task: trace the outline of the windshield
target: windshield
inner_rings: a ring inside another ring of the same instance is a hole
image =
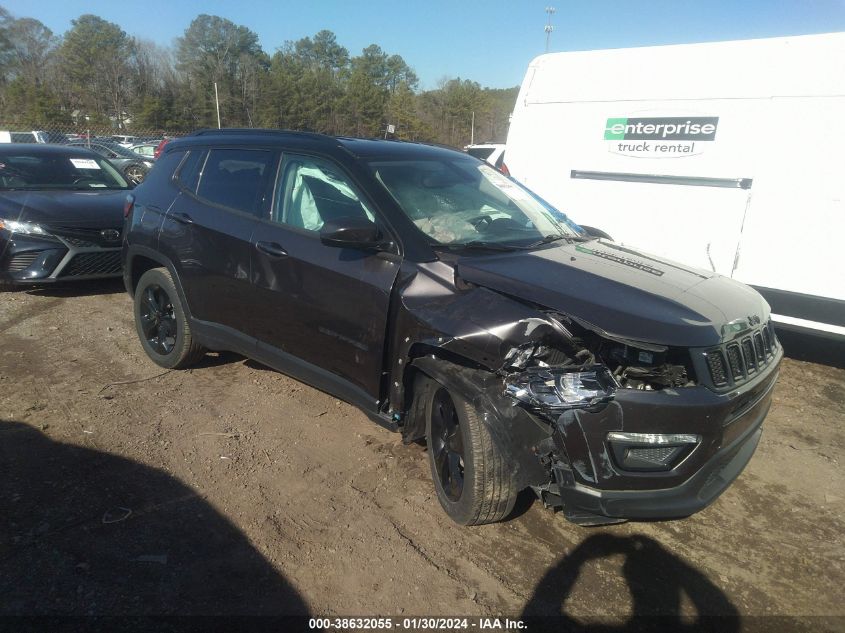
[[[416,226],[438,245],[467,245],[484,244],[519,247],[534,245],[543,240],[582,236],[581,230],[562,213],[550,206],[528,190],[489,166],[470,159],[447,159],[443,160],[404,160],[371,162],[370,166],[376,177],[388,190]]]
[[[16,153],[14,154],[0,154],[0,190],[72,189],[76,190],[99,189],[129,189],[128,182],[102,157],[74,154],[54,154]]]

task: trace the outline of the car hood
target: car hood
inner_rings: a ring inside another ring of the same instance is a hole
[[[89,228],[121,228],[123,221],[123,206],[128,190],[94,191],[12,191],[0,192],[0,217],[11,220],[26,221],[48,226],[59,226]]]
[[[604,240],[595,240],[582,243],[560,244],[536,250],[461,257],[456,263],[456,274],[465,281],[558,311],[610,336],[663,345],[687,347],[703,347],[720,343],[740,326],[766,322],[769,317],[769,306],[757,292],[745,285],[717,274],[695,269]]]

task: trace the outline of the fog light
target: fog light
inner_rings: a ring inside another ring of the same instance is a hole
[[[597,365],[586,368],[561,369],[557,368],[534,368],[508,378],[506,382],[506,393],[515,399],[530,406],[543,409],[558,409],[583,408],[611,400],[614,396],[616,389],[616,383],[609,371],[604,366]]]
[[[700,435],[690,434],[659,434],[616,432],[609,432],[607,438],[616,462],[621,469],[635,471],[664,471],[669,470],[675,466],[697,446],[701,439]]]

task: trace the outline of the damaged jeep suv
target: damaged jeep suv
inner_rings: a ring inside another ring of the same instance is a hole
[[[247,356],[350,402],[409,442],[425,439],[437,496],[446,513],[459,524],[476,524],[501,520],[511,512],[518,492],[530,487],[545,503],[578,524],[685,517],[707,506],[739,475],[757,446],[782,357],[765,301],[753,290],[730,279],[652,256],[589,234],[525,188],[479,160],[455,151],[411,143],[326,137],[318,134],[257,130],[201,131],[169,143],[148,178],[127,197],[123,252],[125,285],[133,300],[137,332],[145,352],[162,367],[186,368],[207,350],[230,350]]]

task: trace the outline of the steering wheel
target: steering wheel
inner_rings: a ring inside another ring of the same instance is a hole
[[[489,227],[493,224],[494,220],[491,216],[487,215],[482,215],[467,220],[468,224],[469,223],[480,233],[486,232]]]

